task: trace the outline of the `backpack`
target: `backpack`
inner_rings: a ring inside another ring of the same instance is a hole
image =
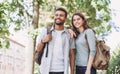
[[[34,56],[35,54],[34,60],[39,66],[41,64],[41,60],[44,52],[44,48],[47,47],[46,53],[46,57],[48,57],[48,48],[49,42],[45,43],[44,44],[44,45],[42,49],[42,51],[38,52],[39,51],[35,51],[35,52]],[[52,30],[51,32],[49,27],[47,27],[47,34],[52,33]]]
[[[102,40],[97,40],[97,37],[96,39],[96,52],[93,62],[92,66],[96,69],[99,70],[107,70],[108,66],[109,66],[110,56],[110,47],[104,43],[106,42]],[[86,42],[90,53],[90,51],[89,46],[86,34],[85,35]]]

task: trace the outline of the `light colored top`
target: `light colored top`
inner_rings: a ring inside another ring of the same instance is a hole
[[[96,43],[95,39],[95,35],[92,29],[88,29],[83,32],[81,32],[75,42],[76,48],[77,49],[76,54],[76,65],[79,66],[87,66],[88,62],[88,55],[93,56],[95,56],[96,51],[95,47]],[[86,42],[85,35],[86,34],[90,49],[90,53],[88,52],[89,50]]]
[[[63,52],[64,56],[64,74],[70,74],[68,73],[69,61],[69,53],[70,49],[74,49],[75,47],[74,39],[72,39],[70,38],[70,34],[68,30],[64,28],[64,31],[62,33],[62,46],[63,50],[64,54]],[[48,57],[44,56],[47,54],[45,53],[43,54],[41,63],[40,68],[40,73],[43,74],[49,74],[51,65],[51,61],[53,57],[53,50],[54,52],[53,48],[54,50],[55,40],[57,39],[56,35],[57,37],[55,30],[52,29],[54,28],[50,29],[53,30],[52,33],[52,39],[49,43],[48,49],[49,47],[48,52]],[[38,37],[37,36],[37,41],[36,46],[41,40],[42,39],[46,36],[44,35],[47,35],[47,30],[48,29],[45,28],[41,29],[41,30]],[[44,52],[46,52],[46,48],[45,46]]]
[[[63,53],[62,42],[62,32],[65,30],[59,31],[55,30],[56,34],[55,45],[54,43],[52,58],[53,56],[51,63],[50,72],[63,72],[64,70],[64,53],[63,55],[64,51]]]

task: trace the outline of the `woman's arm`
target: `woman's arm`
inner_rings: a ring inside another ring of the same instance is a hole
[[[86,74],[90,74],[91,73],[91,69],[94,58],[94,56],[89,56],[88,63],[86,71]]]
[[[96,51],[96,50],[95,46],[96,48],[95,44],[96,46],[95,35],[92,29],[88,29],[86,33],[87,37],[87,39],[89,47],[89,51],[88,55],[89,53],[88,59],[89,57],[88,62],[86,72],[86,74],[90,74],[91,72],[90,73],[92,65]]]

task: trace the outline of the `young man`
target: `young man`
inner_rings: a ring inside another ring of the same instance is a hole
[[[55,13],[54,20],[54,27],[51,28],[52,32],[51,34],[47,34],[47,29],[45,29],[41,30],[40,35],[39,37],[38,35],[37,42],[37,50],[38,52],[41,51],[44,45],[44,43],[49,42],[48,51],[48,57],[46,57],[46,53],[47,47],[45,47],[41,62],[40,69],[40,73],[43,74],[68,74],[69,63],[70,61],[70,68],[71,74],[74,74],[74,68],[75,60],[74,47],[75,49],[74,39],[71,39],[70,36],[69,32],[64,26],[64,24],[67,18],[67,13],[65,9],[63,8],[58,8]]]

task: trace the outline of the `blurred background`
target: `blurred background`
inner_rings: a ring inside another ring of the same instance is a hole
[[[42,27],[45,27],[53,24],[53,20],[55,9],[59,7],[63,7],[67,10],[68,14],[67,21],[65,24],[66,27],[69,27],[71,24],[71,17],[74,12],[78,11],[83,12],[86,17],[88,21],[90,26],[95,30],[99,39],[105,40],[106,44],[111,48],[110,52],[111,56],[110,63],[108,70],[104,71],[98,71],[98,74],[120,74],[120,20],[119,22],[120,16],[120,1],[118,0],[0,0],[0,74],[39,74],[39,65],[36,64],[33,59],[34,59],[34,53],[35,49],[36,37],[38,35],[39,31]]]

